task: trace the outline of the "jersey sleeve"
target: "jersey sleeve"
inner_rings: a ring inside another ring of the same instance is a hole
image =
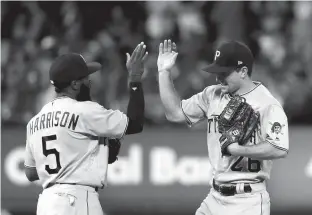
[[[264,136],[265,140],[277,148],[288,152],[289,148],[289,139],[288,126],[288,122],[287,117],[282,107],[281,107],[277,105],[273,105],[269,106],[265,114],[264,119]]]
[[[29,144],[28,140],[26,140],[25,155],[24,162],[24,166],[28,168],[35,168],[36,166],[35,160],[32,152],[30,142]]]
[[[181,105],[182,110],[185,116],[187,124],[190,126],[197,123],[198,122],[205,118],[209,105],[209,98],[212,87],[208,87],[203,90],[203,91],[199,93],[194,95],[188,99],[184,100],[182,100]]]
[[[119,139],[123,137],[126,131],[128,124],[128,118],[125,114],[118,110],[110,110],[106,109],[102,106],[95,102],[85,102],[83,109],[84,110],[82,115],[83,117],[82,123],[84,123],[83,127],[89,134],[101,137],[106,137],[117,138]]]

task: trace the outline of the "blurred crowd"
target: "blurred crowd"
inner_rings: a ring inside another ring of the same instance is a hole
[[[176,67],[173,72],[175,86],[182,98],[187,98],[215,82],[215,76],[201,71],[204,66],[212,62],[216,46],[224,41],[233,39],[242,41],[249,45],[255,56],[254,79],[262,82],[284,106],[291,122],[312,122],[312,80],[312,2],[255,2],[204,2],[200,1],[192,2],[162,1],[134,2],[6,2],[1,1],[1,115],[3,123],[25,123],[47,102],[56,95],[49,81],[49,68],[55,57],[64,53],[73,52],[81,53],[88,60],[94,60],[103,64],[103,70],[93,75],[92,97],[107,108],[126,110],[128,98],[127,85],[127,72],[125,67],[126,53],[131,52],[139,42],[144,41],[148,47],[149,55],[144,74],[144,86],[146,105],[146,119],[149,124],[162,124],[166,122],[158,91],[156,62],[159,42],[166,38],[170,38],[177,42],[179,54]]]

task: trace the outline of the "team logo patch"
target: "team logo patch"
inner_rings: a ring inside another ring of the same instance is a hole
[[[278,122],[271,123],[270,121],[270,123],[272,126],[270,132],[271,133],[267,135],[267,138],[270,140],[280,140],[280,136],[284,134],[283,131],[283,129],[285,125]]]

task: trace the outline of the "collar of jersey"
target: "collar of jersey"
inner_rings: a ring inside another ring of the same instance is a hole
[[[52,102],[56,100],[66,98],[71,98],[65,95],[61,95],[63,96],[59,96],[55,98],[50,102]]]
[[[239,96],[243,96],[248,94],[255,90],[255,89],[261,85],[262,85],[262,83],[257,81],[253,81],[254,85],[255,83],[256,85],[254,88],[247,92],[239,95]],[[230,95],[228,96],[233,97],[230,93],[228,94]]]

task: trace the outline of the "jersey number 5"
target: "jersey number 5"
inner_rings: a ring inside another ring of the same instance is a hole
[[[47,157],[49,155],[54,154],[56,159],[56,164],[57,164],[56,168],[50,168],[50,166],[49,165],[45,165],[45,170],[50,174],[54,174],[58,173],[61,168],[60,159],[60,155],[58,151],[55,148],[51,149],[47,149],[47,143],[48,141],[52,141],[57,139],[56,135],[52,135],[48,136],[43,136],[42,139],[42,144],[43,154]]]
[[[253,160],[250,158],[249,157],[247,161],[248,165],[248,171],[251,172],[259,172],[261,169],[261,164],[259,160]],[[242,171],[243,167],[242,166],[238,167],[239,163],[241,162],[244,157],[242,156],[240,156],[236,162],[231,166],[231,170],[234,171]]]

